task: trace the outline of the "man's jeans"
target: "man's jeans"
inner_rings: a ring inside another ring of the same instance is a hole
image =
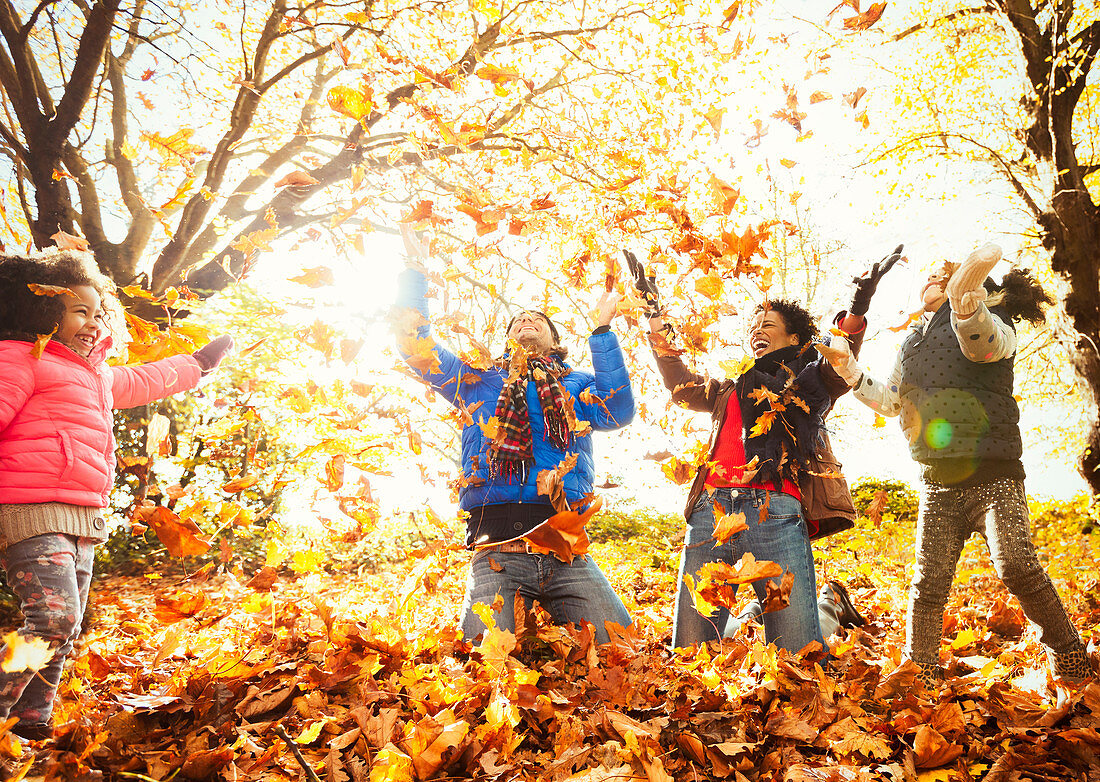
[[[95,540],[59,534],[45,534],[32,537],[11,545],[0,554],[0,563],[5,569],[8,584],[20,599],[25,622],[18,631],[22,637],[45,639],[55,651],[52,660],[37,673],[27,670],[8,673],[0,672],[0,719],[15,715],[20,720],[13,729],[18,735],[20,727],[38,727],[49,725],[55,695],[65,661],[79,633],[91,581]]]
[[[712,617],[703,617],[695,609],[683,576],[690,574],[697,581],[700,568],[711,561],[734,564],[746,553],[752,553],[756,559],[775,562],[794,575],[789,607],[762,615],[766,640],[796,653],[814,640],[825,647],[820,628],[816,598],[816,578],[810,544],[800,502],[791,495],[759,489],[718,488],[712,496],[705,492],[694,508],[689,521],[684,548],[681,556],[673,633],[673,647],[682,647],[720,638],[720,628],[725,628],[730,612],[720,605]],[[715,502],[727,513],[744,512],[748,528],[715,547]],[[752,584],[759,599],[764,600],[766,579]],[[766,502],[766,515],[762,520],[761,512]]]
[[[590,622],[594,627],[598,643],[608,643],[609,636],[604,623],[608,621],[624,626],[632,624],[628,612],[602,572],[590,556],[576,557],[570,565],[552,555],[518,552],[500,552],[489,549],[477,552],[473,557],[462,612],[461,629],[466,640],[473,640],[487,628],[471,608],[476,603],[492,604],[498,594],[504,599],[502,609],[494,614],[497,629],[515,630],[514,603],[517,591],[522,597],[527,609],[537,600],[557,624]]]

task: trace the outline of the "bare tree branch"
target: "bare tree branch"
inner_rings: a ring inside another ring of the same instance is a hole
[[[1020,180],[1015,176],[1010,162],[1005,160],[1003,156],[991,147],[963,134],[947,132],[936,132],[917,135],[909,138],[876,156],[875,160],[881,160],[910,145],[922,143],[929,140],[937,140],[945,143],[950,139],[955,139],[963,141],[984,151],[998,166],[1003,174],[1034,216],[1038,217],[1043,211]]]
[[[936,27],[943,24],[971,16],[989,14],[993,13],[994,9],[988,5],[981,7],[972,7],[960,9],[932,20],[916,24],[890,37],[890,42],[897,42],[918,32]]]

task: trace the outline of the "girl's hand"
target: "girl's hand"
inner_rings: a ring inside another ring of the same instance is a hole
[[[430,256],[430,247],[415,230],[411,224],[403,222],[400,226],[400,231],[404,245],[406,257],[406,265],[421,271],[425,271],[424,261]]]
[[[622,298],[622,294],[616,290],[612,290],[604,292],[596,306],[596,327],[609,326],[617,313],[618,305]]]
[[[199,365],[203,376],[207,375],[219,365],[227,353],[233,348],[234,340],[228,335],[221,335],[194,352],[192,356]]]
[[[850,345],[845,337],[835,334],[828,345],[821,343],[814,343],[814,347],[822,354],[839,377],[851,386],[855,386],[864,372],[851,352]]]

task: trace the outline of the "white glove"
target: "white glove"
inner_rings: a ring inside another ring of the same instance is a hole
[[[985,301],[987,294],[983,284],[990,271],[1003,256],[1001,248],[995,244],[987,243],[971,254],[951,276],[946,286],[946,292],[950,301],[952,310],[959,319],[971,318],[981,303]]]
[[[834,335],[829,345],[815,343],[814,346],[826,359],[839,376],[851,387],[855,386],[864,373],[851,351],[850,344],[844,336]]]

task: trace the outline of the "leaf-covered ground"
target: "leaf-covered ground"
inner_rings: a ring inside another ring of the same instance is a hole
[[[911,530],[899,523],[864,521],[855,532],[816,552],[820,576],[844,578],[869,626],[833,640],[834,660],[824,667],[765,647],[755,629],[687,655],[668,652],[677,545],[649,539],[614,541],[593,548],[637,622],[607,646],[595,646],[589,632],[552,627],[533,614],[518,638],[495,630],[473,649],[455,637],[468,553],[425,542],[387,565],[275,578],[209,571],[190,577],[105,577],[95,584],[93,619],[61,690],[56,739],[30,774],[60,779],[177,780],[414,780],[472,778],[492,780],[970,780],[1100,780],[1100,683],[1072,690],[1060,706],[1047,692],[1047,668],[1035,635],[996,578],[981,546],[972,541],[963,556],[949,607],[942,653],[949,676],[938,691],[926,691],[900,656]],[[1037,531],[1041,547],[1076,624],[1090,640],[1100,638],[1099,542],[1068,523]],[[18,754],[9,737],[3,736],[0,754]]]

